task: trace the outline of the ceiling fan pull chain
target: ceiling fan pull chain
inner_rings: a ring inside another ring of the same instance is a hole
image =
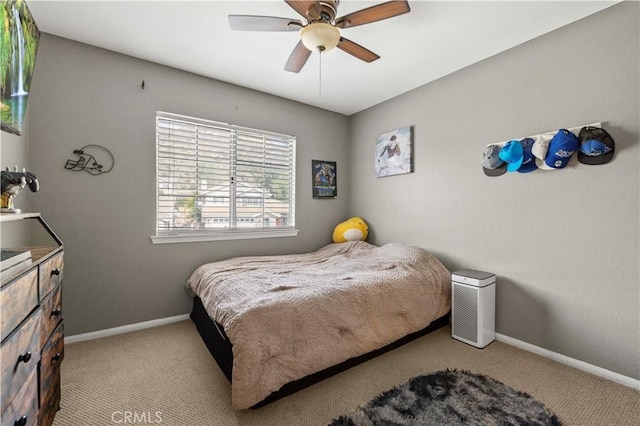
[[[319,98],[321,98],[321,89],[322,87],[321,82],[322,76],[321,78],[322,62],[322,49],[319,49]]]

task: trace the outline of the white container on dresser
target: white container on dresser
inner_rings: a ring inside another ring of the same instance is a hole
[[[48,426],[52,424],[56,413],[60,406],[60,364],[64,357],[62,309],[63,244],[38,213],[11,214],[3,212],[0,216],[0,245],[2,252],[0,267],[0,355],[1,410],[0,426]]]

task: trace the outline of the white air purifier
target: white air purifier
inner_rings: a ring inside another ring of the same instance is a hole
[[[460,270],[452,273],[452,337],[463,342],[479,348],[483,348],[495,339],[495,297],[496,279],[495,274],[473,270]]]

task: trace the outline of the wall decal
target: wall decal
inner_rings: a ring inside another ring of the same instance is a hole
[[[98,175],[110,172],[114,168],[115,160],[113,154],[105,147],[98,145],[87,145],[79,149],[72,152],[78,157],[74,159],[68,159],[65,165],[65,169],[76,171],[85,171],[93,175]]]

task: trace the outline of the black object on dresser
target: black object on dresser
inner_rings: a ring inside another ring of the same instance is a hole
[[[62,313],[63,244],[38,213],[0,214],[0,236],[3,259],[20,258],[3,263],[0,270],[0,347],[1,412],[0,426],[50,426],[60,406],[60,365],[64,357],[64,327]]]

